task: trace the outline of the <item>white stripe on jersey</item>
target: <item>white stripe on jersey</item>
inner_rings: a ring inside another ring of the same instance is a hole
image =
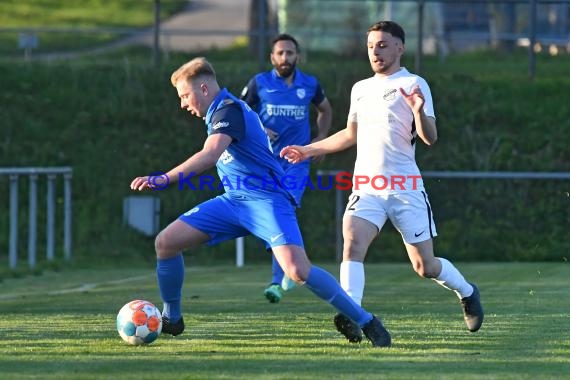
[[[353,191],[374,194],[389,194],[424,189],[422,180],[417,178],[420,172],[415,160],[415,148],[416,132],[413,123],[413,114],[399,90],[400,87],[408,93],[418,84],[425,98],[424,111],[427,116],[435,117],[432,98],[428,84],[424,79],[402,68],[397,72],[384,78],[374,76],[358,82],[353,86],[351,94],[351,103],[348,117],[348,121],[357,123],[357,157],[354,169],[354,176],[363,176],[371,180],[368,184],[360,184],[357,189],[354,183]],[[389,179],[405,177],[407,182],[402,186],[393,186],[389,185],[382,189],[382,183],[377,181],[374,188],[371,184],[373,177],[381,175]]]

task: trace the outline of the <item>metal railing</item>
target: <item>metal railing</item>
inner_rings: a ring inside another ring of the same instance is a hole
[[[19,229],[19,177],[24,176],[28,177],[29,182],[28,213],[28,264],[31,269],[35,268],[37,263],[38,217],[38,180],[40,176],[46,176],[46,261],[53,261],[55,257],[56,225],[56,178],[62,175],[64,184],[63,193],[63,251],[65,260],[70,261],[72,252],[72,213],[71,192],[72,168],[68,167],[23,167],[21,168],[0,168],[0,176],[9,176],[9,249],[8,253],[10,269],[16,269],[18,261]]]

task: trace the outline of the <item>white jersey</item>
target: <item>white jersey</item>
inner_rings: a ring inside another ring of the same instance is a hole
[[[397,72],[385,78],[375,76],[358,82],[352,88],[348,122],[357,122],[357,155],[353,176],[353,193],[392,194],[424,189],[420,172],[415,159],[415,144],[417,136],[412,110],[400,92],[399,87],[408,93],[418,84],[425,98],[423,110],[427,116],[435,117],[431,93],[427,82],[422,78],[408,72],[404,67]]]

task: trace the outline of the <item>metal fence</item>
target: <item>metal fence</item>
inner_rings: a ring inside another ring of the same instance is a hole
[[[37,252],[38,230],[38,181],[45,176],[46,182],[46,211],[45,216],[46,224],[45,228],[46,242],[46,261],[55,261],[57,215],[56,208],[56,181],[58,177],[63,179],[63,250],[64,260],[70,261],[72,253],[72,202],[71,198],[72,176],[72,167],[24,167],[22,168],[0,168],[0,176],[7,176],[9,180],[9,239],[8,260],[10,269],[16,269],[18,264],[19,238],[20,238],[19,217],[21,209],[19,200],[20,192],[20,177],[27,177],[29,183],[27,237],[27,250],[28,266],[32,269],[36,267],[38,260]]]

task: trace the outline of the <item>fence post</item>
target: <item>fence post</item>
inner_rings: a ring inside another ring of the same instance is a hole
[[[534,50],[535,48],[536,39],[537,17],[537,0],[529,0],[529,20],[530,24],[529,37],[529,75],[530,79],[534,79],[536,70],[536,54]]]
[[[343,191],[336,186],[335,193],[335,220],[336,242],[336,254],[335,254],[337,262],[342,262],[343,252],[343,242],[342,225],[342,221],[344,209],[343,195]],[[340,170],[317,170],[317,176],[328,176],[335,177],[338,173],[343,172]],[[331,177],[331,181],[333,180]]]
[[[258,3],[258,56],[258,64],[261,71],[265,66],[265,58],[266,30],[266,17],[267,7],[266,0],[259,0]]]
[[[71,259],[72,251],[72,207],[71,188],[71,184],[72,174],[67,172],[64,176],[64,255],[65,261],[69,261]]]
[[[46,212],[47,213],[46,220],[46,257],[48,261],[54,261],[55,231],[55,198],[54,181],[56,176],[53,174],[47,174],[47,189]]]
[[[30,186],[29,193],[29,219],[28,224],[29,228],[28,235],[28,263],[30,268],[34,268],[36,264],[36,250],[37,228],[37,183],[38,175],[34,173],[29,175],[29,182]]]
[[[236,267],[243,267],[244,265],[244,237],[238,237],[236,240]]]
[[[10,231],[9,236],[9,269],[15,269],[17,265],[17,257],[18,235],[18,175],[16,174],[9,175],[10,187]]]
[[[153,44],[153,62],[156,68],[160,63],[160,5],[160,0],[154,0],[154,20],[153,37],[154,35]]]
[[[422,67],[423,47],[423,36],[424,14],[424,0],[417,0],[418,10],[418,17],[417,22],[418,28],[417,39],[417,43],[415,57],[415,73],[419,75],[421,72]]]
[[[335,200],[336,206],[335,204],[336,232],[336,258],[338,262],[342,262],[343,256],[343,231],[342,222],[344,206],[343,201],[343,195],[342,190],[337,188],[335,191]]]

